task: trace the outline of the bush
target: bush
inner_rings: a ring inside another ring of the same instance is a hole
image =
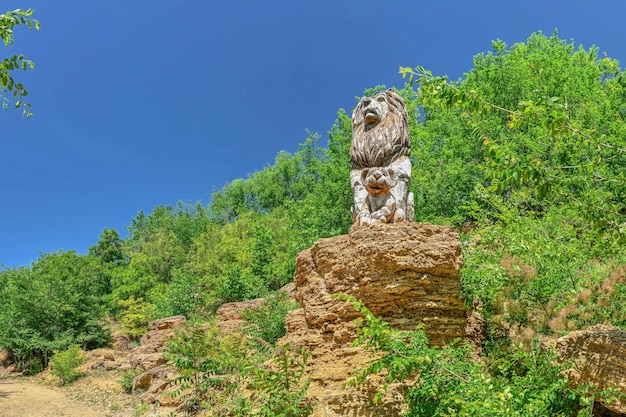
[[[86,356],[78,345],[74,344],[64,351],[58,352],[57,350],[51,360],[51,374],[61,379],[61,385],[65,385],[74,381],[83,374],[75,368],[86,362]]]
[[[527,349],[513,346],[486,360],[490,366],[486,367],[471,359],[471,348],[464,345],[439,347],[430,345],[423,330],[408,332],[395,331],[360,304],[355,302],[356,309],[364,315],[363,325],[358,342],[378,350],[382,355],[354,376],[352,383],[362,384],[368,375],[386,371],[386,383],[398,382],[417,377],[418,381],[408,386],[405,396],[409,409],[407,416],[420,417],[456,416],[461,417],[563,417],[567,416],[590,417],[594,397],[588,397],[586,392],[571,387],[564,372],[565,366],[555,365],[555,355],[542,351],[537,342]]]
[[[224,276],[217,287],[217,296],[223,303],[243,301],[253,299],[264,296],[266,292],[265,286],[261,279],[253,275],[245,275],[239,266],[235,265],[227,270]]]
[[[156,317],[167,317],[177,315],[183,315],[189,318],[202,307],[208,304],[208,294],[201,286],[197,278],[193,274],[176,271],[172,280],[169,284],[163,284],[155,287],[150,293],[150,299],[154,301],[155,307]]]
[[[536,331],[543,331],[550,320],[579,294],[595,287],[601,287],[611,274],[613,269],[623,261],[623,247],[603,240],[601,234],[581,218],[579,214],[566,207],[553,207],[546,210],[540,217],[517,212],[510,214],[506,222],[498,222],[484,226],[467,237],[463,247],[464,267],[462,271],[463,292],[468,301],[478,297],[484,303],[487,319],[498,314],[514,325],[527,325],[532,322]],[[607,320],[619,320],[619,314]]]
[[[251,336],[260,338],[271,344],[275,344],[278,339],[285,335],[286,331],[284,323],[286,315],[289,311],[298,307],[298,303],[293,302],[289,302],[287,292],[281,291],[277,293],[269,295],[258,309],[249,309],[242,312],[242,316],[246,322],[245,332]]]
[[[132,394],[133,390],[133,382],[135,377],[142,373],[141,371],[133,368],[124,372],[119,382],[124,392],[128,394]]]

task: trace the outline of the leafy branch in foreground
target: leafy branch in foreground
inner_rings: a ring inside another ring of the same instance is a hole
[[[175,338],[169,343],[165,356],[168,360],[172,362],[178,374],[170,383],[177,388],[172,392],[172,396],[182,399],[182,407],[184,411],[193,415],[204,409],[211,409],[218,415],[231,415],[222,412],[226,409],[231,410],[235,408],[246,408],[246,401],[241,394],[243,376],[240,371],[240,358],[245,358],[245,345],[238,339],[221,336],[218,328],[214,326],[207,328],[197,325],[193,325],[179,331]]]
[[[310,381],[304,378],[307,356],[306,350],[293,351],[289,346],[285,346],[268,360],[268,355],[272,349],[259,349],[253,350],[248,338],[221,334],[217,326],[190,325],[181,329],[168,346],[166,357],[173,365],[178,375],[169,382],[176,388],[171,395],[182,400],[182,410],[193,416],[207,409],[215,416],[302,417],[309,415],[312,409],[312,402],[305,397]]]
[[[406,415],[412,417],[463,416],[505,417],[590,416],[594,397],[585,396],[582,388],[578,390],[569,387],[567,377],[562,373],[564,366],[553,365],[554,355],[543,351],[536,343],[528,349],[513,348],[505,353],[506,359],[499,362],[491,374],[477,362],[467,359],[472,357],[471,349],[468,345],[429,346],[427,337],[422,329],[410,332],[402,332],[391,329],[385,322],[375,316],[359,302],[355,302],[353,307],[364,316],[360,319],[360,335],[354,343],[378,350],[382,355],[354,375],[350,383],[357,384],[363,383],[367,375],[386,372],[386,388],[389,383],[416,379],[407,388],[405,396],[409,409]]]
[[[8,109],[10,100],[5,96],[12,96],[16,108],[24,107],[24,114],[28,117],[32,116],[32,112],[26,110],[31,108],[30,104],[23,101],[24,97],[28,95],[28,91],[23,84],[15,81],[13,77],[12,72],[19,69],[23,70],[34,69],[34,65],[33,61],[26,59],[23,54],[17,54],[3,59],[0,63],[0,97],[3,109]],[[25,10],[17,9],[0,15],[0,36],[6,48],[14,43],[13,34],[14,26],[25,25],[30,29],[34,29],[39,30],[40,26],[39,22],[31,17],[33,13],[32,9]]]
[[[310,378],[303,381],[308,356],[305,347],[296,352],[292,351],[291,346],[286,344],[270,361],[270,368],[258,367],[252,369],[252,377],[255,399],[260,408],[254,415],[260,417],[307,417],[313,410],[313,402],[305,397],[310,383]]]

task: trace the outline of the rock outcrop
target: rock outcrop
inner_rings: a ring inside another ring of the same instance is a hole
[[[432,343],[443,343],[465,336],[466,311],[460,298],[461,287],[458,273],[462,265],[460,240],[453,228],[422,223],[405,222],[394,224],[377,224],[352,229],[349,234],[320,240],[311,248],[300,253],[297,258],[294,295],[302,308],[289,313],[286,320],[287,334],[281,341],[296,347],[305,346],[312,352],[308,374],[312,381],[307,395],[319,403],[313,416],[396,416],[401,414],[404,402],[398,390],[390,390],[375,406],[370,398],[379,386],[374,376],[369,387],[346,388],[344,384],[350,373],[371,359],[370,354],[359,347],[352,347],[351,343],[356,337],[354,319],[359,316],[350,303],[333,295],[344,294],[357,298],[376,315],[397,329],[412,330],[422,323]]]
[[[626,394],[626,331],[613,326],[597,325],[581,331],[574,331],[558,339],[555,346],[560,360],[572,362],[573,366],[568,373],[570,380],[575,384],[590,384],[596,386],[599,391],[608,388],[616,389]],[[626,415],[626,397],[609,403],[600,400],[601,404],[595,411],[595,415]],[[607,411],[601,410],[606,407]]]
[[[227,334],[241,329],[245,322],[240,312],[250,309],[256,310],[262,305],[265,300],[264,298],[258,298],[256,299],[239,302],[224,303],[216,312],[218,319],[218,325],[223,333]]]
[[[163,364],[166,362],[163,356],[163,352],[166,344],[174,335],[174,329],[181,326],[187,319],[183,316],[173,316],[161,319],[149,323],[150,330],[140,339],[140,345],[132,350],[129,355],[129,363],[132,367],[146,371]]]
[[[122,361],[120,356],[124,356],[119,354],[114,350],[107,348],[102,348],[100,349],[96,349],[86,352],[86,362],[78,368],[80,372],[86,373],[98,369],[109,371],[116,369],[119,367]]]
[[[165,366],[166,361],[163,355],[166,343],[174,337],[174,329],[181,326],[187,319],[183,316],[174,316],[153,321],[149,324],[150,330],[141,338],[140,345],[130,352],[128,361],[131,366],[145,371],[133,379],[133,392],[138,393],[141,401],[145,403],[153,403],[158,402],[164,406],[175,406],[180,403],[169,394],[170,388],[169,381],[173,376],[172,370]]]
[[[226,303],[219,307],[216,312],[218,319],[217,324],[222,332],[222,333],[227,334],[242,330],[245,323],[241,313],[247,310],[256,310],[260,308],[265,301],[265,298],[258,298],[251,300]],[[291,302],[295,301],[293,294],[295,286],[293,282],[291,282],[281,287],[279,291],[287,292],[288,300]]]

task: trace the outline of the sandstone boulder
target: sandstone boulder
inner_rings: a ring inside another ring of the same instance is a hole
[[[218,321],[218,325],[223,333],[229,333],[241,329],[244,323],[244,321],[240,313],[248,309],[258,309],[264,301],[264,298],[258,298],[256,299],[239,302],[234,302],[223,304],[217,311]]]
[[[171,368],[165,365],[161,365],[147,371],[133,379],[133,392],[138,394],[140,400],[145,403],[158,403],[162,406],[169,406],[174,407],[180,405],[180,400],[171,394],[175,389],[168,383],[175,375]]]
[[[103,369],[109,371],[118,368],[119,362],[115,352],[113,349],[108,349],[103,348],[99,349],[96,349],[86,352],[86,362],[78,368],[84,373],[98,369]]]
[[[582,383],[595,385],[599,391],[608,388],[614,388],[626,394],[626,330],[621,329],[613,326],[597,325],[581,331],[574,331],[558,339],[556,343],[556,349],[560,360],[574,363],[568,374],[573,383],[578,384]],[[610,403],[602,402],[596,411],[596,415],[626,415],[626,397]]]
[[[311,381],[308,396],[319,402],[313,416],[396,416],[402,413],[404,405],[400,391],[391,389],[376,406],[370,400],[379,385],[375,377],[371,377],[371,385],[352,390],[343,386],[350,373],[371,359],[369,353],[358,347],[350,347],[356,336],[354,320],[358,315],[349,303],[334,295],[345,294],[357,298],[376,315],[397,329],[412,330],[422,323],[432,343],[445,343],[465,335],[466,311],[460,298],[461,288],[458,274],[462,264],[460,240],[453,228],[421,223],[403,222],[395,224],[376,224],[354,228],[346,235],[320,240],[311,248],[300,253],[297,258],[294,295],[302,308],[289,313],[286,319],[287,335],[280,341],[296,347],[305,346],[312,352],[308,372]]]
[[[132,350],[129,355],[128,362],[132,367],[141,369],[146,371],[165,363],[162,353],[166,344],[174,335],[174,329],[181,326],[187,319],[183,316],[175,316],[153,321],[149,324],[150,330],[140,339],[140,345]]]

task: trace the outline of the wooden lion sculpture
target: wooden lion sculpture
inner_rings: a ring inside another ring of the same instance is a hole
[[[358,211],[356,217],[354,224],[358,226],[365,224],[382,223],[397,223],[405,220],[405,214],[402,209],[397,207],[395,198],[391,194],[391,189],[397,185],[397,180],[394,172],[392,168],[376,167],[378,168],[364,168],[361,172],[361,181],[364,185],[368,194]]]
[[[387,90],[372,97],[365,97],[360,100],[352,115],[352,139],[350,151],[351,172],[350,177],[354,200],[352,211],[353,222],[357,225],[363,224],[359,219],[359,213],[363,208],[369,193],[364,182],[367,176],[362,174],[364,169],[379,168],[390,169],[394,176],[395,186],[391,187],[389,192],[395,203],[396,211],[402,214],[402,220],[412,221],[414,216],[413,201],[413,194],[409,192],[411,180],[410,140],[406,107],[403,99],[395,91]],[[390,223],[396,219],[392,217]]]

